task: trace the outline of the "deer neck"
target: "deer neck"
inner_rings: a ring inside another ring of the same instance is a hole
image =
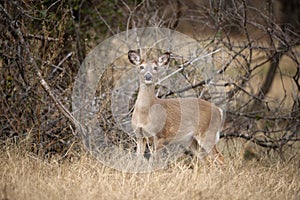
[[[141,84],[139,90],[138,97],[137,95],[137,100],[135,105],[135,109],[139,112],[146,114],[149,112],[150,107],[154,104],[156,99],[155,94],[155,88],[154,84],[149,85]]]

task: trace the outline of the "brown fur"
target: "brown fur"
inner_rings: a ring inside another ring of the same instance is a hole
[[[139,72],[140,87],[132,118],[132,126],[137,136],[137,152],[140,154],[144,154],[145,150],[145,138],[152,138],[153,147],[154,151],[161,148],[166,145],[172,143],[187,145],[194,154],[201,159],[205,158],[210,153],[221,165],[223,162],[222,157],[218,152],[215,146],[218,139],[218,135],[222,125],[223,120],[222,111],[220,108],[209,102],[201,99],[195,98],[160,99],[155,96],[155,88],[154,84],[156,80],[156,75],[157,71],[155,68],[167,63],[170,60],[164,55],[158,59],[158,62],[148,61],[143,61],[136,52],[131,51],[128,55],[131,62],[139,67],[140,73]]]

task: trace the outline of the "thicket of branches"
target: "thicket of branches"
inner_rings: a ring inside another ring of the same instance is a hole
[[[300,85],[300,31],[299,0],[285,1],[281,0],[255,1],[239,0],[167,1],[88,1],[69,0],[45,1],[19,1],[3,0],[0,6],[1,47],[0,70],[0,94],[0,122],[1,126],[0,137],[2,143],[14,141],[25,144],[32,151],[43,154],[58,153],[64,155],[77,141],[74,129],[74,122],[68,110],[71,110],[71,99],[72,87],[78,70],[87,53],[102,40],[121,31],[136,27],[154,26],[165,27],[183,32],[199,40],[208,40],[215,49],[222,48],[224,58],[217,74],[231,77],[214,86],[226,88],[228,105],[226,116],[227,117],[222,137],[227,138],[244,138],[264,147],[282,151],[300,141],[300,101],[299,97]],[[190,90],[204,87],[207,81],[200,80],[184,90]],[[283,91],[279,96],[269,98],[276,81],[277,87]]]

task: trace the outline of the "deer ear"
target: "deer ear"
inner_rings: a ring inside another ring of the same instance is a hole
[[[138,52],[134,51],[135,50],[130,50],[128,53],[128,58],[130,62],[134,65],[139,65],[141,62],[141,58]]]
[[[167,65],[169,63],[170,59],[170,53],[168,52],[164,53],[163,55],[158,58],[158,65],[160,66]]]

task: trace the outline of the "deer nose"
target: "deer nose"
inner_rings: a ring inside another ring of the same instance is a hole
[[[151,73],[146,73],[144,77],[146,81],[151,81],[153,76],[152,75]]]

